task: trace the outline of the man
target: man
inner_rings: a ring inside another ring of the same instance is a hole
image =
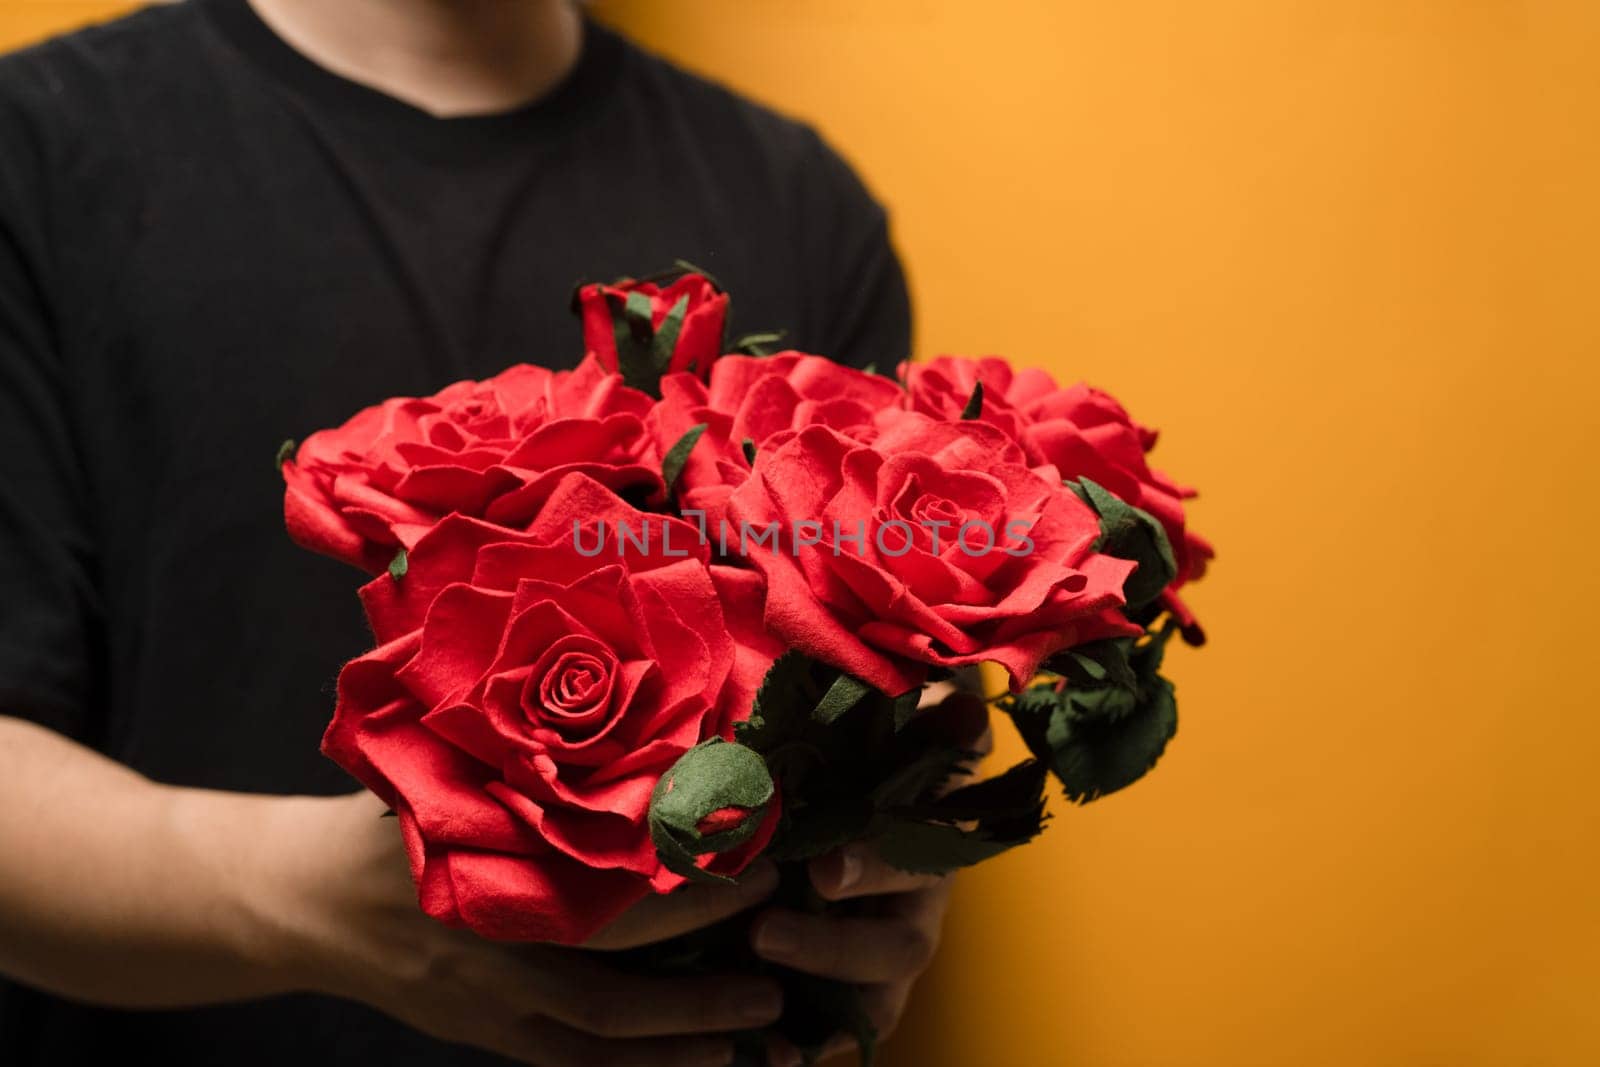
[[[0,790],[0,975],[0,1063],[67,1067],[135,1055],[160,1064],[376,1063],[709,1064],[729,1061],[728,1032],[772,1020],[781,1008],[775,986],[720,978],[665,982],[623,976],[607,966],[604,950],[661,939],[761,903],[771,888],[770,870],[740,886],[650,899],[583,950],[490,945],[420,915],[392,819],[317,752],[336,667],[367,644],[348,570],[293,547],[282,531],[274,447],[390,394],[418,394],[522,360],[570,366],[579,343],[563,302],[572,284],[692,259],[730,285],[738,328],[785,327],[794,346],[886,366],[908,350],[908,303],[882,211],[814,133],[669,66],[589,22],[564,0],[191,0],[62,38],[0,60]],[[863,984],[880,1023],[891,1024],[937,938],[945,891],[853,850],[816,861],[812,878],[826,897],[874,897],[863,918],[832,920],[768,910],[753,926],[756,949],[774,961]]]

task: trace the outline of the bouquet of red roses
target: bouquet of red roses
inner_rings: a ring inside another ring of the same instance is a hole
[[[280,452],[288,530],[296,542],[375,574],[359,591],[377,647],[344,667],[323,750],[391,806],[404,836],[423,910],[491,938],[580,944],[641,898],[695,881],[733,879],[760,855],[790,867],[849,842],[870,839],[888,863],[916,872],[945,872],[998,854],[1039,834],[1050,774],[1080,803],[1129,785],[1152,766],[1177,728],[1172,685],[1158,673],[1169,636],[1203,639],[1178,590],[1201,575],[1212,549],[1184,527],[1183,489],[1146,465],[1155,438],[1106,394],[992,358],[903,364],[894,379],[797,352],[763,353],[770,336],[724,341],[728,296],[700,272],[580,288],[575,298],[588,354],[572,372],[522,365],[421,398],[391,398]],[[1003,667],[1010,689],[1000,700],[1034,757],[988,780],[971,783],[972,702],[920,708],[926,687],[986,661]],[[847,989],[791,973],[781,1033],[811,1053],[844,1028],[870,1052],[872,1031]],[[738,931],[711,931],[640,960],[641,966],[727,966],[740,961]]]

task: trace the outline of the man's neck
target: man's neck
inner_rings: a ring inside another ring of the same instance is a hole
[[[441,117],[502,112],[532,102],[553,89],[575,64],[581,47],[582,18],[570,0],[248,0],[257,13],[287,43],[324,68]]]

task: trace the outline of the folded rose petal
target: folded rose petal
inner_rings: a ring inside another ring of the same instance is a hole
[[[729,518],[745,526],[778,529],[777,543],[752,550],[748,561],[767,578],[766,624],[788,644],[896,695],[923,682],[930,666],[948,667],[991,660],[1006,666],[1014,690],[1021,691],[1045,655],[1103,634],[1104,609],[1122,604],[1121,584],[1130,566],[1090,550],[1098,532],[1098,517],[1057,480],[1028,469],[1021,448],[992,426],[969,422],[945,423],[915,412],[880,420],[880,434],[863,444],[827,427],[808,427],[757,461],[755,472],[729,499]],[[939,555],[918,551],[913,532],[942,515],[971,515],[984,534]],[[794,536],[798,522],[823,518],[815,545]]]
[[[619,492],[659,493],[659,457],[643,420],[651,405],[649,397],[620,385],[590,358],[576,370],[559,372],[520,364],[482,382],[457,382],[428,398],[395,398],[361,412],[341,426],[312,434],[284,464],[286,521],[291,537],[301,545],[378,574],[407,540],[400,528],[429,524],[453,513],[520,525],[531,519],[564,474],[579,469]]]
[[[927,362],[902,364],[901,373],[907,385],[907,405],[913,410],[951,424],[959,419],[980,381],[984,388],[978,421],[995,428],[1024,449],[1031,465],[1050,464],[1068,481],[1087,476],[1127,503],[1148,512],[1164,526],[1178,569],[1164,602],[1179,620],[1189,641],[1201,640],[1201,631],[1175,594],[1178,589],[1202,576],[1213,551],[1210,544],[1187,528],[1183,500],[1194,495],[1148,465],[1146,455],[1156,444],[1157,433],[1134,422],[1116,398],[1081,383],[1061,389],[1047,373],[1036,369],[1016,372],[1003,360],[991,357],[972,359],[943,356]]]
[[[686,751],[748,717],[756,689],[782,647],[759,624],[763,582],[756,573],[718,573],[686,523],[636,511],[595,479],[571,472],[558,481],[525,532],[460,515],[449,515],[416,540],[403,573],[379,576],[363,588],[363,600],[382,645],[346,666],[323,750],[396,809],[423,907],[432,916],[490,937],[581,942],[646,893],[669,891],[684,879],[660,865],[645,817],[655,785]],[[657,537],[586,555],[576,544],[572,522],[622,523],[637,531],[665,521],[684,537],[681,550]],[[737,873],[759,850],[743,848],[704,858],[721,873]]]

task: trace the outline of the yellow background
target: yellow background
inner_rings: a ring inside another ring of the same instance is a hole
[[[1214,639],[1204,653],[1176,653],[1183,728],[1156,773],[1129,792],[1057,816],[1043,841],[962,877],[945,953],[887,1058],[891,1065],[1571,1065],[1600,1063],[1600,806],[1591,774],[1600,733],[1593,647],[1600,333],[1600,6],[1586,0],[1065,0],[977,4],[945,0],[611,0],[600,9],[650,46],[819,125],[889,204],[914,286],[922,351],[999,352],[1107,387],[1164,432],[1158,464],[1205,490],[1193,520],[1221,549],[1211,578],[1192,596]],[[0,0],[0,43],[15,43],[123,6],[62,0]]]

